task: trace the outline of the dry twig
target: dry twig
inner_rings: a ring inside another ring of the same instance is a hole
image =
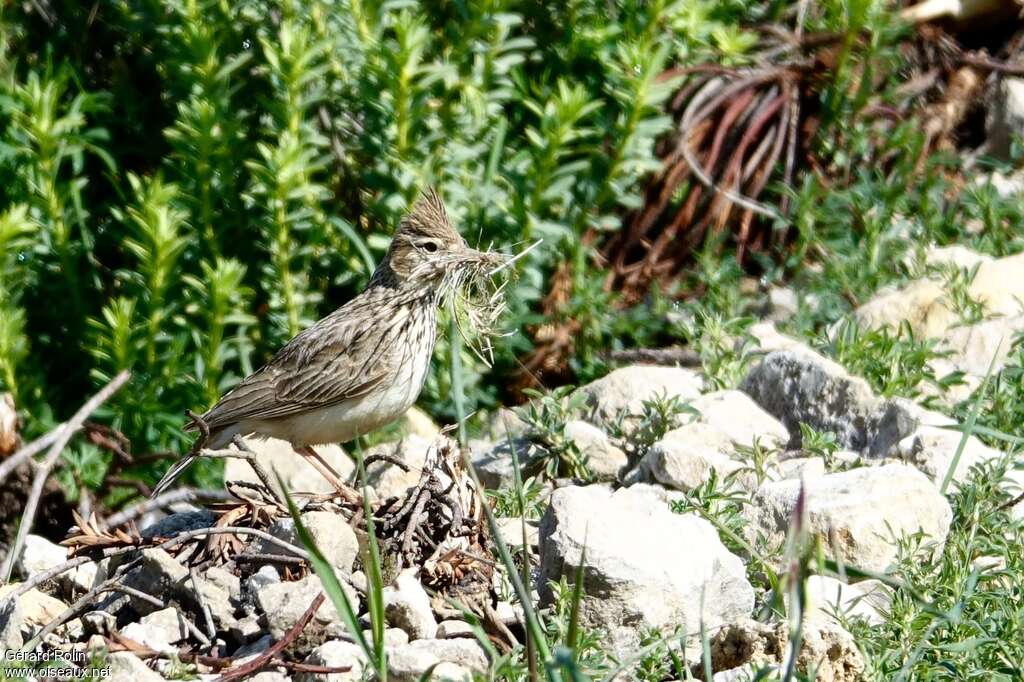
[[[56,430],[59,431],[42,462],[38,464],[32,486],[15,540],[8,553],[2,571],[3,583],[9,582],[13,570],[14,564],[20,554],[28,534],[33,524],[44,485],[64,448],[74,433],[78,431],[90,414],[94,411],[115,392],[128,381],[130,374],[126,371],[122,371],[78,410],[73,417]]]

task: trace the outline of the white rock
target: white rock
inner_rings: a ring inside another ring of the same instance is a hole
[[[167,633],[163,628],[159,627],[148,626],[140,622],[132,622],[121,629],[120,633],[126,638],[156,651],[166,652],[177,650],[166,638]]]
[[[504,517],[495,519],[501,537],[509,548],[518,548],[522,546],[523,542],[523,523],[519,517]],[[525,523],[526,541],[530,548],[536,548],[539,544],[539,533],[537,521],[527,520]]]
[[[857,309],[853,314],[861,329],[887,328],[895,330],[904,322],[909,323],[917,338],[941,338],[950,330],[962,324],[959,314],[952,309],[946,284],[940,277],[917,279],[901,288],[884,290]],[[1024,278],[1020,277],[1020,272],[1024,271],[1024,253],[993,260],[981,260],[974,278],[968,287],[969,297],[983,304],[987,315],[1014,317],[1024,314]]]
[[[143,661],[133,654],[128,652],[117,652],[109,655],[106,659],[106,663],[109,668],[109,677],[104,678],[112,682],[163,682],[163,676],[148,667]]]
[[[487,656],[481,646],[473,639],[456,638],[440,640],[417,640],[401,646],[388,649],[389,679],[393,678],[397,682],[418,682],[423,673],[433,665],[445,663],[452,664],[471,673],[484,674],[488,668]],[[466,679],[461,676],[453,679]],[[455,670],[449,667],[449,671]]]
[[[23,551],[16,564],[16,569],[22,577],[27,578],[47,570],[67,561],[67,550],[43,537],[37,535],[29,534],[26,538]],[[92,588],[96,575],[96,564],[88,563],[65,572],[57,577],[58,583],[66,590],[87,591]]]
[[[739,445],[751,446],[756,438],[764,448],[778,448],[786,445],[790,439],[790,434],[782,423],[763,409],[747,394],[737,390],[724,390],[706,394],[695,400],[690,405],[701,414],[696,420],[713,427],[727,435],[730,440]]]
[[[824,576],[814,575],[807,578],[806,585],[808,599],[807,615],[813,622],[837,622],[835,616],[841,616],[845,618],[861,618],[873,625],[885,623],[885,615],[891,603],[891,596],[884,584],[877,580],[867,580],[852,584],[847,584],[835,578]]]
[[[190,633],[182,614],[175,607],[170,607],[148,614],[140,619],[140,624],[160,633],[160,639],[170,644],[174,644],[188,637]]]
[[[68,605],[64,602],[35,588],[31,589],[19,597],[16,604],[6,596],[21,586],[17,583],[9,583],[0,587],[0,644],[7,642],[17,642],[20,637],[31,634],[63,613]],[[84,630],[81,621],[76,617],[57,629],[57,633],[80,633]],[[30,637],[25,637],[25,642]]]
[[[1013,77],[999,78],[991,104],[987,107],[985,124],[987,137],[985,147],[986,154],[1002,160],[1011,160],[1011,150],[1013,142],[1024,128],[1024,79]]]
[[[661,396],[668,398],[675,396],[684,402],[698,398],[703,384],[701,376],[696,372],[688,369],[656,366],[633,365],[614,370],[604,377],[579,388],[572,396],[580,395],[584,405],[584,418],[593,423],[602,424],[613,422],[621,415],[637,417],[643,414],[643,402]]]
[[[432,440],[440,433],[440,429],[427,413],[415,406],[412,406],[401,419],[401,426],[402,430],[405,435],[415,435],[428,440]]]
[[[256,594],[256,601],[267,622],[269,632],[277,639],[281,638],[303,615],[319,592],[323,589],[320,579],[313,573],[300,580],[292,582],[284,582],[263,586]],[[345,636],[347,632],[341,617],[334,607],[332,602],[328,597],[322,604],[311,622],[323,627],[329,636],[339,637]],[[354,609],[358,612],[359,597],[355,590],[342,579],[341,585]]]
[[[879,467],[866,467],[806,480],[806,508],[810,533],[820,538],[827,553],[859,568],[883,572],[897,556],[893,536],[909,535],[921,530],[927,539],[942,546],[948,532],[952,516],[948,502],[925,476],[914,468],[901,464],[890,464]],[[801,489],[801,480],[767,482],[759,488],[747,510],[751,520],[748,530],[753,537],[759,530],[767,536],[769,543],[783,544]],[[832,546],[833,536],[839,546]]]
[[[437,623],[428,597],[418,578],[416,569],[406,569],[397,576],[392,586],[384,587],[385,614],[389,624],[404,630],[411,640],[424,639],[433,639],[437,630]]]
[[[351,575],[354,562],[359,553],[359,544],[355,532],[344,517],[339,514],[328,511],[313,511],[302,513],[301,518],[316,545],[334,569],[345,575]],[[276,520],[271,526],[269,532],[276,537],[299,547],[303,546],[297,533],[293,519],[289,517]],[[292,555],[292,553],[268,541],[260,540],[256,544],[260,553]]]
[[[931,266],[953,265],[960,268],[970,269],[977,265],[992,262],[992,257],[972,250],[959,244],[945,246],[931,246],[926,249],[923,256],[924,264]]]
[[[604,631],[611,649],[619,654],[635,650],[644,628],[668,630],[681,626],[693,634],[698,631],[701,618],[709,629],[749,613],[753,605],[753,590],[746,578],[742,561],[724,548],[711,524],[695,516],[675,514],[649,494],[636,494],[625,488],[613,494],[606,487],[563,487],[552,493],[551,504],[541,523],[541,570],[546,581],[565,577],[572,583],[585,545],[584,592],[580,615],[585,625]],[[703,594],[704,614],[699,613]]]
[[[940,485],[950,467],[963,434],[947,427],[953,426],[958,422],[940,413],[924,409],[912,401],[897,398],[887,402],[884,410],[873,420],[869,434],[871,441],[867,454],[877,457],[886,456],[897,457],[916,467]],[[1001,456],[1000,452],[985,445],[976,436],[968,436],[952,480],[958,484],[967,479],[971,466]]]
[[[772,321],[762,321],[753,324],[747,330],[747,334],[754,339],[760,351],[764,353],[786,350],[791,350],[795,348],[808,348],[806,344],[793,337],[780,333]]]
[[[362,672],[367,663],[366,658],[361,648],[354,643],[337,640],[331,640],[315,648],[305,659],[303,663],[332,667],[338,667],[351,666],[351,671],[342,673],[331,673],[326,675],[309,673],[301,673],[295,676],[296,682],[348,682],[362,679]]]
[[[805,479],[818,477],[826,474],[826,469],[824,460],[819,457],[798,457],[779,461],[775,467],[780,480],[791,479]]]
[[[290,682],[291,679],[285,673],[275,670],[265,670],[248,678],[252,682]]]
[[[272,479],[272,486],[279,488],[273,472],[277,471],[281,476],[288,490],[298,492],[333,492],[333,487],[305,458],[296,453],[288,442],[275,439],[247,438],[246,443],[256,454],[257,460]],[[351,475],[355,468],[353,461],[339,445],[320,445],[315,448],[317,453],[343,478]],[[258,483],[259,480],[251,466],[243,460],[231,458],[226,460],[224,476],[225,481],[244,481]]]
[[[851,375],[840,365],[807,348],[795,348],[791,350],[770,353],[748,373],[741,386],[759,405],[782,422],[790,434],[800,434],[799,423],[805,423],[821,431],[828,431],[835,434],[840,444],[858,450],[864,449],[867,445],[866,425],[881,404],[865,380]]]
[[[438,626],[436,637],[442,639],[457,637],[474,637],[474,632],[473,627],[467,622],[460,620],[443,620]]]
[[[781,662],[788,649],[787,625],[783,623],[761,623],[747,618],[733,623],[713,634],[709,643],[713,669],[731,673],[720,678],[729,682],[745,679],[737,671],[772,669]],[[852,636],[834,623],[805,623],[801,648],[797,657],[796,669],[803,673],[814,672],[814,679],[820,682],[862,682],[865,666],[863,658]]]
[[[701,423],[691,423],[671,431],[650,447],[640,466],[658,482],[674,490],[691,491],[706,481],[713,469],[722,478],[742,468],[742,462],[732,456],[735,452],[733,442],[727,434],[712,426]]]
[[[797,315],[799,311],[799,297],[795,290],[790,287],[771,286],[767,291],[768,305],[767,318],[772,321],[781,322],[788,321]]]
[[[570,442],[575,444],[581,455],[585,459],[588,470],[595,480],[615,480],[630,462],[624,452],[613,444],[605,432],[599,428],[583,420],[569,420],[564,427],[564,436]]]
[[[368,458],[376,454],[385,454],[404,462],[409,468],[408,472],[390,462],[384,461],[371,464],[367,471],[368,482],[374,489],[379,499],[384,500],[390,497],[404,495],[408,489],[417,485],[420,479],[426,454],[432,442],[414,433],[396,442],[380,444],[369,449],[364,453],[364,457]]]

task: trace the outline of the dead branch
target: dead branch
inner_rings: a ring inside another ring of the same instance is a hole
[[[32,486],[15,540],[6,557],[2,572],[3,583],[9,582],[13,570],[14,564],[20,554],[28,534],[33,524],[44,485],[65,446],[73,435],[81,428],[84,420],[115,392],[128,381],[130,374],[126,369],[120,373],[80,408],[71,419],[58,428],[59,432],[43,461],[38,464]]]
[[[271,663],[273,658],[282,651],[300,635],[326,598],[322,590],[315,598],[302,616],[285,634],[280,640],[250,662],[222,674],[215,682],[231,682],[235,680],[245,679]]]

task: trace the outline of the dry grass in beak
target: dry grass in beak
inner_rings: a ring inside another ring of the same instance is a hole
[[[442,291],[463,341],[488,368],[493,365],[493,348],[492,339],[508,335],[512,332],[502,333],[497,332],[498,320],[506,308],[504,294],[505,288],[516,273],[510,266],[540,244],[539,240],[513,257],[497,252],[469,250],[460,256],[460,262],[450,270],[442,286]],[[509,276],[495,278],[499,273],[505,273]]]

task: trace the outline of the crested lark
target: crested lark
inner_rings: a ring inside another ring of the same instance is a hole
[[[237,436],[255,435],[286,440],[337,487],[337,476],[311,447],[315,445],[350,441],[400,417],[417,399],[425,379],[435,343],[438,305],[468,279],[485,277],[506,260],[502,255],[472,250],[452,226],[442,202],[436,193],[429,190],[405,217],[393,237],[387,253],[362,293],[288,342],[268,364],[247,377],[200,418],[209,429],[209,439],[194,446],[189,454],[173,465],[153,490],[154,496],[166,489],[195,460],[200,447],[223,448]],[[193,431],[201,425],[195,420],[185,427]]]

